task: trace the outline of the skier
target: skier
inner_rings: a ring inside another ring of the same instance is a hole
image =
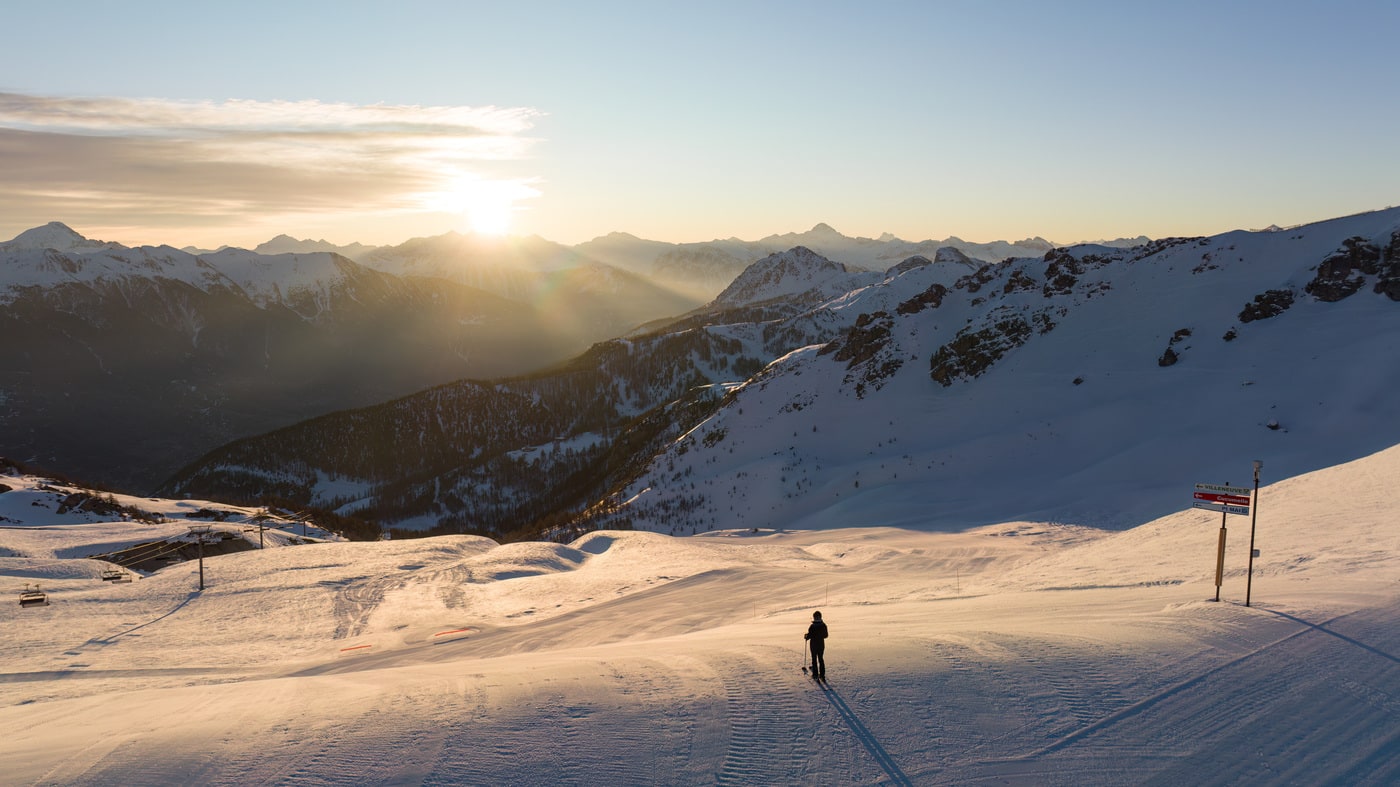
[[[820,611],[814,611],[812,621],[804,637],[810,644],[813,677],[819,680],[825,680],[825,665],[824,654],[825,640],[828,635],[828,629],[822,618]]]

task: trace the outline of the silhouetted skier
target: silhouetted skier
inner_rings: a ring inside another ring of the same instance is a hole
[[[825,680],[825,667],[824,654],[825,640],[828,635],[827,625],[823,622],[820,611],[814,611],[813,620],[803,638],[809,641],[812,660],[812,673],[816,679]]]

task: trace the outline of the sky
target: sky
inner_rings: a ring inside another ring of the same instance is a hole
[[[787,2],[641,3],[326,2],[210,4],[174,2],[0,2],[9,35],[0,57],[0,240],[50,221],[63,221],[88,237],[134,244],[253,246],[278,234],[379,245],[450,231],[533,234],[570,245],[618,230],[669,243],[759,237],[828,223],[846,235],[986,241],[1041,236],[1059,242],[1130,236],[1196,235],[1312,221],[1400,204],[1400,103],[1393,100],[1400,69],[1390,36],[1400,25],[1400,6],[1392,2]]]

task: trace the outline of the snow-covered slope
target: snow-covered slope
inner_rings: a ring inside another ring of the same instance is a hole
[[[267,255],[233,248],[198,256],[169,246],[128,248],[119,244],[88,240],[59,222],[25,232],[0,247],[0,303],[12,303],[26,291],[50,289],[64,285],[117,288],[141,287],[152,281],[182,283],[206,293],[220,287],[245,296],[261,308],[292,305],[294,301],[308,299],[329,305],[340,289],[365,276],[365,269],[346,258],[330,252]]]
[[[77,251],[107,248],[120,248],[115,244],[109,244],[87,239],[61,222],[51,222],[43,226],[32,228],[23,232],[8,242],[0,243],[0,252],[27,251],[51,249],[58,251]]]
[[[69,482],[22,474],[6,462],[0,462],[0,563],[0,577],[21,578],[41,589],[59,590],[102,578],[103,572],[122,572],[128,581],[149,575],[152,566],[179,562],[193,555],[198,539],[191,528],[204,529],[210,555],[234,550],[226,542],[237,542],[240,550],[327,541],[345,541],[345,537],[283,513],[198,500],[169,500],[99,492]]]
[[[791,353],[733,393],[719,412],[657,458],[621,496],[631,502],[611,521],[676,533],[733,527],[844,527],[873,521],[958,527],[1009,519],[1086,522],[1113,527],[1132,526],[1170,511],[1195,482],[1240,482],[1255,458],[1264,461],[1266,478],[1290,477],[1400,443],[1400,366],[1393,362],[1400,343],[1400,211],[1391,209],[1278,232],[1236,232],[1210,238],[1170,239],[1131,249],[1083,246],[986,267],[951,284],[916,282],[920,266],[827,305],[862,315],[840,341]]]
[[[135,281],[161,280],[186,284],[206,292],[217,285],[229,286],[231,282],[217,269],[193,255],[167,246],[131,249],[117,244],[87,240],[61,223],[55,222],[23,233],[0,246],[0,305],[12,303],[26,291],[69,285],[92,286],[96,285],[125,286]]]
[[[729,530],[686,539],[636,532],[597,532],[568,544],[505,544],[468,536],[376,543],[329,543],[206,557],[204,591],[193,559],[124,585],[104,582],[94,561],[51,559],[41,578],[24,552],[35,538],[105,540],[95,526],[0,528],[0,581],[13,593],[38,580],[50,606],[0,605],[6,657],[0,672],[0,767],[12,784],[637,784],[1391,784],[1400,776],[1400,735],[1393,698],[1400,693],[1400,552],[1390,480],[1400,475],[1400,449],[1394,449],[1261,488],[1253,574],[1249,573],[1247,518],[1231,517],[1220,603],[1212,603],[1219,515],[1187,509],[1126,532],[1108,533],[1066,524],[1003,523],[949,535],[881,527],[813,532]],[[829,624],[827,685],[805,676],[802,633],[816,608]]]

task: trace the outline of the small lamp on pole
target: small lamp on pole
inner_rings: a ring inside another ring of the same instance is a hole
[[[1246,600],[1245,606],[1249,607],[1251,603],[1252,579],[1252,566],[1255,553],[1255,528],[1259,503],[1259,493],[1260,473],[1263,463],[1259,460],[1253,460],[1253,477],[1254,487],[1250,510],[1251,514],[1251,529],[1248,564]]]

